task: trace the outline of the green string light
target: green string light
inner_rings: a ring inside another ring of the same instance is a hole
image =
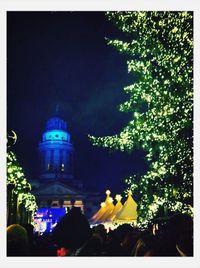
[[[31,194],[30,189],[31,191],[31,186],[30,184],[25,177],[21,167],[19,164],[15,155],[10,149],[7,153],[7,185],[12,184],[14,185],[14,190],[13,188],[14,193],[18,195],[19,203],[22,203],[25,207],[27,211],[31,211],[33,217],[35,211],[37,210],[37,206],[35,198],[35,196]]]
[[[117,27],[130,36],[129,41],[107,39],[107,43],[122,53],[127,54],[130,58],[127,62],[128,72],[139,77],[130,85],[125,87],[124,91],[130,96],[129,100],[120,105],[120,111],[133,113],[132,119],[120,133],[112,136],[100,137],[88,136],[94,145],[106,147],[111,149],[131,152],[138,146],[147,152],[146,158],[149,162],[149,169],[147,173],[139,178],[132,176],[126,179],[128,189],[132,190],[139,196],[138,213],[140,222],[149,223],[164,204],[170,210],[193,214],[192,203],[193,191],[193,120],[193,17],[191,12],[167,12],[108,12],[107,16]],[[142,113],[142,106],[145,102],[148,106],[148,110]]]

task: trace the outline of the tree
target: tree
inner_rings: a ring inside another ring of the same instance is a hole
[[[16,157],[14,153],[12,152],[10,143],[12,142],[13,144],[12,137],[13,136],[8,136],[7,160],[7,187],[11,186],[12,192],[18,198],[18,202],[19,204],[23,204],[27,212],[30,212],[32,215],[32,219],[37,207],[35,196],[30,192],[31,190],[31,186],[27,179],[26,178],[23,172],[23,170]],[[11,202],[15,202],[13,198],[12,199],[12,196],[10,200],[7,201]],[[14,204],[8,204],[9,206]],[[14,213],[18,213],[15,210]]]
[[[133,175],[126,179],[128,190],[132,190],[139,198],[138,209],[139,221],[145,223],[152,220],[163,206],[169,211],[178,211],[192,213],[193,191],[193,80],[193,12],[156,12],[112,12],[107,14],[108,18],[120,29],[124,32],[126,41],[116,40],[107,40],[108,44],[112,46],[122,53],[126,53],[129,58],[127,62],[129,73],[133,74],[133,83],[123,89],[129,94],[129,99],[119,107],[120,111],[132,113],[132,118],[125,128],[118,134],[112,136],[100,137],[88,136],[94,145],[106,147],[116,150],[132,152],[136,147],[146,151],[146,158],[149,163],[149,169],[147,173],[139,178]]]

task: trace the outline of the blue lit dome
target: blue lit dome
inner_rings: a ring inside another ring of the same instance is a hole
[[[43,134],[43,141],[63,141],[70,142],[70,135],[67,130],[67,124],[64,120],[57,116],[54,116],[48,120],[46,124],[45,131]]]
[[[51,130],[67,130],[67,124],[64,120],[57,116],[51,118],[47,121],[46,125],[46,129],[45,129],[46,131]]]
[[[40,178],[44,181],[53,181],[57,180],[68,181],[73,180],[73,157],[74,149],[72,144],[70,141],[70,135],[67,129],[67,123],[62,119],[58,116],[54,116],[47,121],[42,137],[42,141],[40,142],[38,147],[40,156],[41,173]]]

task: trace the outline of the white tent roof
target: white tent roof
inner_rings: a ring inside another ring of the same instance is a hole
[[[101,207],[92,217],[90,221],[94,224],[94,223],[101,222],[105,217],[111,213],[114,208],[114,205],[112,203],[112,198],[110,196],[110,191],[108,190],[107,189],[106,194],[107,195],[105,201],[101,203]]]
[[[114,208],[111,213],[110,213],[106,219],[106,221],[113,221],[118,213],[120,212],[123,207],[123,206],[120,200],[116,203],[116,204]]]
[[[131,193],[129,191],[128,197],[125,203],[124,202],[123,208],[119,211],[114,219],[114,221],[119,222],[133,222],[137,220],[137,204],[132,197]]]
[[[99,217],[98,221],[100,222],[104,222],[107,221],[107,220],[114,209],[114,206],[111,199],[108,205],[107,204],[106,211],[101,215],[103,216]]]

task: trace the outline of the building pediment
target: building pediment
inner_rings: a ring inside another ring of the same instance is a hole
[[[80,192],[75,189],[72,188],[62,183],[58,182],[56,182],[46,185],[44,183],[40,184],[39,188],[38,189],[34,191],[34,194],[38,196],[47,195],[68,195],[72,196],[77,195],[82,195],[84,194]]]

